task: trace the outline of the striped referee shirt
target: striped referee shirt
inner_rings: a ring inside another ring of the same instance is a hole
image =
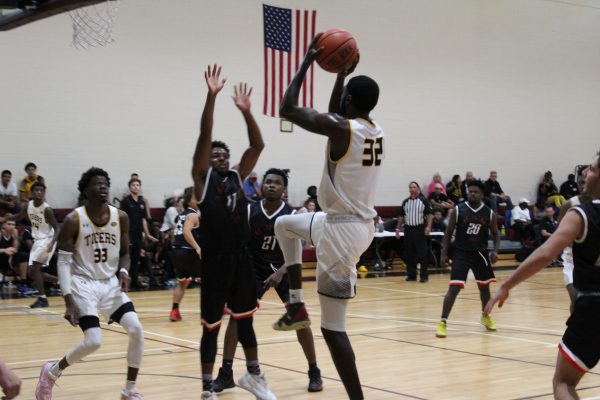
[[[409,197],[404,200],[400,209],[400,216],[404,217],[405,225],[410,226],[417,226],[425,224],[426,220],[426,216],[432,213],[432,210],[430,204],[426,198],[421,194],[414,198]]]

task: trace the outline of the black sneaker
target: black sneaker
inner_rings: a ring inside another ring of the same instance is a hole
[[[217,377],[213,380],[212,385],[212,392],[219,393],[226,389],[232,388],[236,386],[233,376],[233,371],[231,370],[227,371],[227,370],[221,367],[219,370]]]
[[[47,298],[38,297],[36,301],[32,304],[31,303],[30,308],[34,309],[35,308],[44,308],[49,306],[49,304]]]
[[[311,392],[318,392],[323,390],[323,381],[322,381],[320,369],[318,367],[314,367],[314,368],[309,369],[308,373],[309,379],[308,391]]]
[[[405,280],[405,281],[409,282],[407,281],[416,281],[416,277],[409,277],[407,276]]]
[[[311,323],[306,310],[304,303],[291,303],[286,306],[286,312],[278,321],[273,324],[273,330],[283,331],[298,330],[309,327]]]

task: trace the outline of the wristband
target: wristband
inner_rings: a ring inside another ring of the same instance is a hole
[[[128,270],[124,268],[120,268],[119,273],[123,272],[124,273],[128,276],[129,276],[129,274]]]

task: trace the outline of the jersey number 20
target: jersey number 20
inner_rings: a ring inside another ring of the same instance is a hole
[[[366,157],[362,161],[362,166],[378,166],[382,163],[380,157],[383,153],[382,137],[375,139],[365,139],[364,145],[365,145],[363,153]]]

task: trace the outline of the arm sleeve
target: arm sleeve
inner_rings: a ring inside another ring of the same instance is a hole
[[[60,250],[59,249],[58,254],[57,269],[58,277],[63,297],[71,293],[71,266],[73,253]]]

